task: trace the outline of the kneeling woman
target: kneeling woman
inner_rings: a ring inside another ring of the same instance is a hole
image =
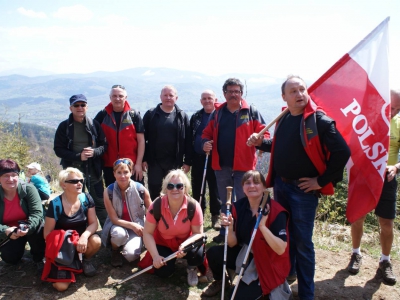
[[[84,181],[82,172],[75,168],[70,167],[59,173],[59,185],[63,189],[63,193],[57,198],[51,201],[46,214],[44,230],[44,235],[45,239],[53,230],[77,230],[79,237],[76,248],[77,252],[83,254],[82,270],[85,275],[90,277],[96,275],[96,270],[89,259],[101,248],[101,238],[95,233],[98,227],[94,201],[89,194],[81,194]],[[70,282],[57,282],[53,283],[53,287],[60,291],[66,290],[72,281]],[[84,201],[81,200],[84,195]],[[46,239],[46,243],[50,242]]]
[[[286,279],[290,268],[288,240],[287,232],[288,214],[278,202],[272,200],[267,205],[266,209],[270,213],[262,217],[256,234],[248,260],[248,264],[236,293],[235,299],[259,299],[263,296],[270,295],[272,291],[281,292],[285,293]],[[248,247],[257,218],[257,212],[266,186],[264,177],[257,171],[249,171],[244,174],[242,181],[243,190],[246,196],[232,204],[232,214],[227,217],[223,214],[221,225],[229,226],[227,256],[227,268],[234,269],[238,274],[242,265],[245,253]],[[213,246],[207,252],[207,258],[215,280],[203,293],[203,296],[212,296],[217,294],[222,288],[224,246]],[[289,298],[289,289],[287,294]]]
[[[203,217],[201,208],[199,204],[196,200],[190,198],[189,193],[191,188],[190,181],[182,170],[171,170],[164,179],[162,185],[161,197],[155,199],[147,212],[143,236],[145,245],[148,251],[146,256],[139,266],[142,267],[148,267],[144,264],[150,265],[152,257],[152,263],[155,269],[154,273],[158,276],[163,278],[171,276],[175,269],[175,258],[164,263],[164,258],[179,250],[177,257],[186,259],[188,265],[187,269],[188,275],[187,279],[190,286],[194,286],[198,284],[197,267],[204,273],[203,265],[205,256],[203,244],[186,253],[182,251],[188,238],[195,239],[203,236]]]
[[[112,250],[111,264],[115,267],[123,266],[122,255],[129,262],[133,261],[140,257],[143,244],[142,240],[145,215],[145,208],[149,208],[151,201],[149,193],[143,185],[130,179],[132,175],[133,161],[127,157],[114,162],[113,171],[116,182],[108,186],[104,193],[104,202],[108,215],[102,233],[102,242],[104,246],[111,246]]]
[[[0,159],[0,247],[1,259],[7,263],[12,264],[18,263],[24,255],[25,247],[27,241],[29,243],[34,262],[36,262],[39,272],[43,267],[43,260],[45,249],[45,243],[43,237],[43,212],[40,198],[36,188],[32,185],[19,181],[20,166],[14,161],[9,159]],[[23,222],[26,226],[18,224]]]

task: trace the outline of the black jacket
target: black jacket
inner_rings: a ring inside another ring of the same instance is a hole
[[[62,159],[60,163],[64,169],[72,165],[73,162],[81,162],[81,153],[73,151],[74,125],[72,112],[68,119],[60,123],[55,134],[54,145],[54,150],[56,155]],[[86,116],[85,119],[86,129],[88,136],[88,145],[94,149],[93,164],[96,175],[100,177],[102,170],[102,162],[101,157],[107,149],[107,142],[103,131],[99,123]]]
[[[178,126],[177,137],[178,145],[177,143],[176,159],[175,163],[176,167],[180,167],[184,164],[191,165],[192,157],[192,141],[189,123],[189,119],[185,112],[175,105],[176,113],[176,119]],[[159,117],[160,107],[161,103],[154,108],[148,110],[144,115],[143,120],[145,131],[145,140],[146,144],[145,148],[145,152],[143,161],[149,164],[153,163],[155,160],[155,154],[157,150],[155,145],[157,138],[157,129]]]

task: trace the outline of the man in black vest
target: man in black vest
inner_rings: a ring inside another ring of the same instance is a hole
[[[85,176],[85,184],[96,205],[96,214],[100,222],[103,227],[107,214],[104,204],[103,195],[104,190],[103,186],[102,167],[101,157],[107,149],[107,142],[103,131],[99,123],[86,116],[88,107],[86,98],[83,94],[73,95],[70,99],[70,109],[71,113],[68,119],[60,123],[55,134],[54,145],[54,150],[56,155],[61,158],[61,164],[64,169],[68,167],[74,167],[80,170]]]

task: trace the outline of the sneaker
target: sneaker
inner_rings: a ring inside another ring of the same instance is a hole
[[[83,272],[85,276],[89,277],[93,277],[96,273],[96,269],[95,268],[91,262],[90,260],[84,259],[82,263]]]
[[[379,274],[387,284],[391,284],[391,285],[396,283],[396,278],[394,274],[393,274],[391,262],[387,260],[383,260],[383,261],[379,263],[379,267],[377,271],[377,274]]]
[[[189,286],[196,286],[198,284],[197,267],[191,268],[193,267],[188,267],[187,270],[188,275],[187,276],[187,281]]]
[[[362,264],[362,256],[356,253],[352,253],[351,258],[349,264],[347,268],[348,272],[352,274],[356,274],[358,273],[360,268]]]
[[[212,297],[218,294],[222,289],[222,280],[216,280],[212,282],[212,284],[207,287],[207,289],[202,292],[201,296],[208,297]]]
[[[111,259],[111,265],[114,267],[121,267],[123,264],[122,255],[119,249],[115,250],[112,250]]]
[[[216,216],[212,216],[212,221],[211,219],[212,224],[212,228],[216,230],[220,230],[221,228],[220,219],[219,215],[214,215]]]
[[[217,243],[218,244],[223,243],[225,239],[224,237],[225,236],[220,234],[218,235],[213,238],[213,242]]]

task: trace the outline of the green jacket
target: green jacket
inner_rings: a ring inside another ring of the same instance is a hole
[[[38,227],[43,221],[43,211],[41,201],[41,199],[37,190],[32,184],[22,183],[24,182],[18,182],[17,192],[20,199],[20,203],[21,207],[28,217],[29,229],[27,235],[31,235],[36,231]],[[5,231],[9,226],[3,224],[4,204],[4,191],[0,185],[0,243],[7,238]]]

